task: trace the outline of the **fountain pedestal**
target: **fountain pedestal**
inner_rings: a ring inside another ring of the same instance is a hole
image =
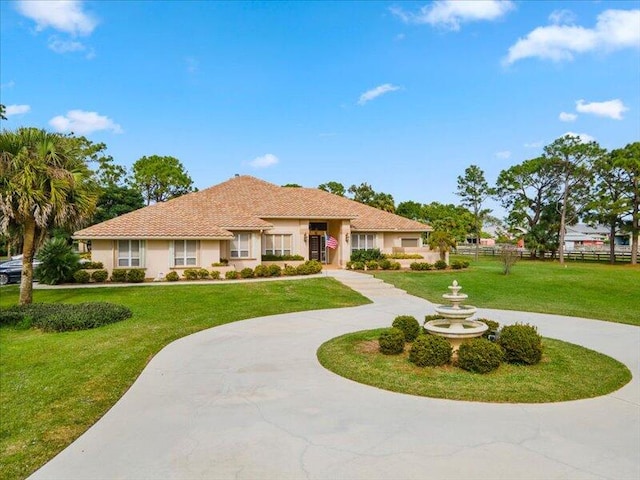
[[[469,297],[465,294],[459,293],[461,288],[456,280],[448,288],[452,292],[441,296],[452,304],[450,305],[439,305],[435,307],[435,311],[444,318],[430,321],[424,324],[424,328],[431,334],[442,336],[447,339],[452,346],[455,357],[460,345],[465,339],[480,337],[489,327],[483,322],[468,319],[477,312],[476,306],[462,305],[463,301]]]

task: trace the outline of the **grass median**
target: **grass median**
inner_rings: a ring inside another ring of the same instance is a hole
[[[56,302],[77,303],[91,301],[107,301],[130,307],[134,314],[132,318],[118,323],[90,330],[62,333],[43,333],[37,330],[17,330],[12,327],[0,327],[0,471],[5,479],[24,478],[45,463],[97,421],[125,392],[156,353],[172,341],[201,330],[244,319],[290,312],[354,306],[368,303],[367,299],[332,279],[321,278],[291,281],[253,282],[230,285],[172,285],[112,288],[35,290],[34,302]],[[18,287],[2,287],[0,307],[17,304]]]
[[[462,292],[470,296],[467,303],[480,307],[556,314],[595,319],[640,326],[640,267],[628,265],[611,265],[578,263],[572,262],[563,267],[558,262],[521,260],[514,266],[510,275],[502,275],[502,264],[496,259],[481,259],[475,262],[469,257],[464,257],[472,263],[468,269],[458,270],[415,272],[405,272],[375,271],[375,276],[413,295],[421,297],[435,303],[443,303],[442,294],[448,292],[447,287],[456,279],[463,288]]]

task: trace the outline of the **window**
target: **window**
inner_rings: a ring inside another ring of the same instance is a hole
[[[351,250],[370,250],[375,248],[375,234],[351,234]]]
[[[178,240],[174,242],[174,266],[193,266],[197,265],[196,256],[197,244],[197,240]]]
[[[404,247],[418,247],[418,239],[416,238],[402,238],[401,241],[401,246]]]
[[[231,242],[231,258],[250,258],[250,233],[239,233],[234,233],[234,238]]]
[[[276,255],[280,256],[287,255],[291,255],[292,235],[288,234],[268,234],[263,236],[264,254],[269,255]]]
[[[142,266],[141,260],[142,242],[139,240],[118,240],[117,249],[117,263],[118,267],[138,267]]]

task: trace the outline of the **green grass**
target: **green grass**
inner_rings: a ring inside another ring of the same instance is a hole
[[[459,270],[416,272],[375,272],[375,276],[412,294],[436,303],[443,303],[442,294],[448,292],[447,288],[455,278],[463,288],[461,292],[470,295],[467,303],[479,307],[549,313],[603,320],[640,326],[640,267],[627,265],[611,265],[576,263],[569,263],[564,268],[556,262],[520,261],[514,266],[510,275],[503,275],[501,265],[498,260],[481,258],[478,262],[472,261],[469,269]]]
[[[332,279],[308,279],[296,281],[263,282],[229,285],[178,285],[150,287],[35,290],[34,302],[65,302],[106,301],[127,305],[134,313],[133,318],[97,329],[64,333],[45,333],[35,330],[17,330],[11,327],[0,327],[0,477],[7,479],[23,478],[45,463],[93,424],[121,397],[153,356],[163,347],[176,339],[201,330],[244,319],[288,312],[351,306],[368,303],[367,299]],[[18,287],[3,287],[0,293],[0,307],[17,303]]]
[[[625,365],[607,356],[580,346],[548,338],[543,338],[544,354],[542,362],[533,366],[521,366],[502,364],[496,371],[482,375],[473,373],[451,366],[434,368],[430,367],[419,368],[408,361],[408,348],[402,355],[383,355],[377,351],[377,339],[383,328],[352,333],[329,340],[319,348],[317,356],[323,366],[337,374],[357,382],[396,392],[429,397],[458,400],[509,403],[541,403],[567,401],[604,395],[619,389],[631,380],[631,374]]]

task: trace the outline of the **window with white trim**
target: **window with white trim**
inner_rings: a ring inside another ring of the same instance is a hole
[[[236,232],[231,243],[231,250],[230,254],[231,258],[250,258],[250,248],[251,234],[243,232]]]
[[[291,255],[292,238],[292,234],[265,234],[263,237],[263,246],[265,255],[276,255],[280,256],[287,255]]]
[[[140,240],[117,240],[117,263],[118,267],[141,267],[142,265],[141,259],[142,243]]]
[[[174,243],[174,266],[193,266],[197,265],[197,260],[196,256],[197,250],[197,240],[176,240]]]
[[[351,234],[351,250],[370,250],[375,248],[375,234]]]

